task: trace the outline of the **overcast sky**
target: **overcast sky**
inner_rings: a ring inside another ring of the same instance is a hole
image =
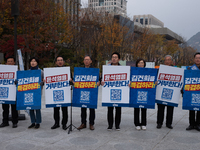
[[[200,32],[200,0],[126,0],[128,1],[127,6],[127,14],[132,20],[134,15],[152,14],[154,16],[163,22],[165,27],[166,27],[175,32],[183,37],[187,40],[197,33]],[[88,0],[81,0],[83,6],[87,6]]]

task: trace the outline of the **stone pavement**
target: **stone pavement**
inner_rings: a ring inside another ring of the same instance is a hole
[[[0,128],[0,150],[69,150],[79,150],[77,149],[86,150],[191,150],[200,150],[200,132],[196,131],[197,130],[187,131],[185,130],[189,123],[188,118],[188,110],[182,110],[182,106],[181,104],[182,98],[180,98],[180,102],[179,107],[174,109],[173,129],[172,130],[165,127],[165,123],[161,129],[156,129],[156,117],[157,105],[155,109],[148,109],[147,114],[147,131],[136,131],[133,122],[133,108],[122,108],[121,130],[117,131],[113,129],[112,131],[107,131],[107,107],[101,107],[101,86],[99,89],[99,101],[98,108],[96,111],[95,130],[93,131],[89,130],[89,124],[86,129],[79,131],[75,129],[68,135],[68,131],[64,131],[61,127],[57,129],[53,130],[50,129],[54,123],[53,116],[53,108],[45,108],[44,101],[44,95],[42,101],[42,121],[40,129],[28,129],[27,127],[31,124],[29,116],[26,113],[26,120],[18,122],[18,127],[13,129],[11,121],[9,127]],[[77,128],[81,123],[80,112],[80,108],[73,108],[73,123]],[[2,108],[0,108],[0,120],[2,120]],[[68,110],[70,116],[70,106]],[[67,123],[70,124],[70,118]],[[25,113],[23,110],[21,113]]]

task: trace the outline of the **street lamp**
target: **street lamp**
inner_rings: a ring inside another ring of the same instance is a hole
[[[17,64],[17,59],[18,61],[17,56],[17,18],[19,15],[19,0],[11,0],[11,14],[14,18],[14,57],[16,58],[16,62]]]
[[[11,0],[11,14],[14,18],[14,56],[16,60],[16,64],[18,64],[17,53],[17,18],[19,15],[19,0]],[[25,114],[20,114],[20,110],[18,113],[19,113],[18,120],[25,120]],[[9,118],[11,118],[10,116]]]

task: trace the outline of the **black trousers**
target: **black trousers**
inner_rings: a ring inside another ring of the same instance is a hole
[[[66,125],[68,120],[68,107],[61,107],[62,110],[62,125]],[[59,112],[60,108],[60,107],[54,107],[54,116],[55,124],[58,124],[59,126],[60,118],[60,110]]]
[[[3,123],[7,124],[9,121],[9,104],[2,104],[3,114]],[[16,104],[11,104],[11,108],[12,122],[13,124],[17,124],[18,122],[18,111],[16,109]]]
[[[87,119],[86,121],[87,115],[87,108],[81,108],[81,120],[82,124],[85,124],[86,126]],[[90,109],[89,119],[89,123],[90,125],[94,125],[95,115],[95,109],[91,109],[90,107],[89,111]]]
[[[146,126],[147,122],[146,123],[147,118],[146,120],[146,115],[147,109],[145,108],[138,108],[134,108],[134,122],[135,126]],[[139,118],[140,114],[140,109],[141,109],[141,123],[140,120],[140,116]]]
[[[166,123],[166,125],[171,125],[173,120],[173,113],[174,107],[172,106],[168,106],[161,104],[156,104],[158,105],[157,118],[157,124],[161,124],[162,126],[164,118],[164,112],[166,106],[167,108]]]
[[[193,110],[191,110],[189,111],[189,123],[190,123],[190,126],[197,126],[197,125],[200,125],[200,111],[193,111]],[[195,117],[195,113],[196,113],[196,117]],[[197,118],[195,119],[195,118]]]
[[[114,121],[113,114],[113,109],[115,108],[115,127],[119,127],[120,126],[121,118],[121,107],[109,107],[108,108],[107,118],[109,127],[113,127],[113,119]]]

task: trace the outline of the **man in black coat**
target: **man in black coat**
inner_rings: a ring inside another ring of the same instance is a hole
[[[189,110],[189,125],[186,129],[186,130],[190,130],[195,129],[199,131],[200,131],[200,111]],[[200,53],[196,53],[194,56],[194,62],[195,64],[187,69],[192,70],[200,70]],[[196,118],[195,116],[196,113]]]
[[[168,129],[173,129],[172,124],[173,118],[173,114],[174,108],[173,106],[169,106],[162,104],[156,104],[158,105],[157,116],[157,128],[159,129],[161,128],[163,124],[164,116],[165,107],[167,107],[166,123],[166,127],[170,128]],[[173,62],[172,57],[171,55],[166,55],[164,61],[164,65],[173,66]]]
[[[60,110],[59,112],[60,108],[60,107],[54,107],[54,117],[55,123],[51,128],[51,129],[55,129],[59,127],[60,127]],[[66,127],[68,120],[68,107],[61,107],[62,110],[62,126],[63,130],[66,130],[67,129],[67,125]],[[63,59],[63,57],[59,56],[57,56],[56,61],[57,68],[58,67],[64,67],[64,63],[65,63]]]
[[[82,129],[86,128],[86,124],[87,120],[86,121],[87,115],[87,108],[81,108],[81,123],[82,123],[78,128],[79,130]],[[90,108],[89,110],[90,110],[89,120],[90,130],[94,130],[94,126],[95,114],[95,109]],[[87,68],[94,68],[92,65],[92,61],[90,56],[85,56],[84,59],[84,67]],[[98,87],[100,83],[98,81],[97,85]]]
[[[120,131],[121,115],[121,107],[113,107],[108,107],[107,118],[108,124],[108,128],[106,129],[110,131],[111,129],[112,131],[114,119],[113,112],[114,108],[115,108],[115,127],[117,131]],[[112,53],[111,58],[111,62],[112,60],[111,64],[108,65],[116,66],[120,66],[120,62],[119,64],[120,58],[120,54],[117,52],[113,52],[115,53]],[[102,85],[103,86],[105,82],[102,81],[101,83]]]
[[[3,114],[3,121],[1,125],[0,124],[0,128],[7,126],[9,126],[9,104],[2,104]],[[11,104],[11,108],[12,120],[13,126],[11,127],[16,128],[17,128],[18,118],[18,111],[16,109],[16,104]],[[8,57],[6,61],[6,65],[15,65],[15,58],[11,56],[9,57]]]

